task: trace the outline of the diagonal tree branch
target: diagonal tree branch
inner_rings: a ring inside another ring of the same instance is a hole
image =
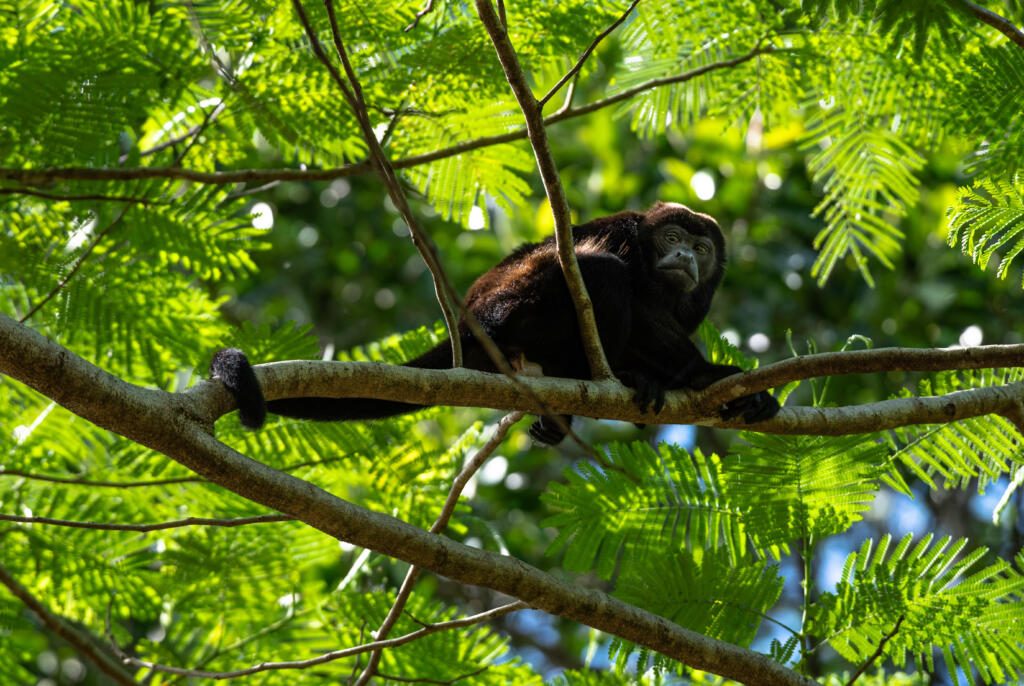
[[[436,294],[451,340],[453,355],[453,366],[458,367],[462,364],[461,343],[458,328],[458,312],[460,308],[460,299],[440,261],[436,246],[420,225],[412,211],[391,165],[377,139],[370,121],[358,79],[349,61],[338,31],[332,2],[325,0],[336,48],[346,71],[347,79],[341,75],[324,50],[306,14],[301,0],[293,0],[292,5],[301,23],[315,55],[324,65],[340,90],[357,120],[370,153],[371,161],[384,182],[390,198],[408,226],[414,244],[431,274]]]
[[[604,38],[608,36],[626,20],[641,0],[634,0],[618,19],[594,39],[581,55],[573,66],[538,102],[539,109],[543,109],[553,96],[557,94],[562,87],[579,73],[586,61]]]
[[[1022,48],[1024,48],[1024,31],[1012,24],[1009,20],[970,0],[955,0],[958,4],[975,17],[982,22],[996,29],[1008,37],[1009,39]]]
[[[447,276],[434,243],[420,225],[410,206],[399,181],[373,130],[357,75],[349,59],[340,34],[332,0],[324,0],[335,48],[347,75],[342,76],[326,54],[310,23],[300,0],[291,1],[314,52],[327,69],[347,100],[359,123],[371,154],[371,160],[383,179],[391,199],[409,228],[414,242],[434,280],[435,291],[448,329],[453,351],[453,368],[462,365],[461,340],[457,312],[462,314],[461,320],[480,344],[497,369],[507,376],[533,404],[533,408],[547,414],[544,402],[518,381],[517,376],[506,358],[472,312],[468,310]],[[560,416],[554,421],[585,450],[592,451]]]
[[[49,630],[65,641],[80,655],[90,662],[112,682],[121,686],[134,686],[137,682],[120,666],[112,659],[104,653],[90,640],[75,629],[66,621],[49,610],[26,588],[19,583],[6,569],[0,566],[0,584],[32,611]]]
[[[555,227],[555,240],[559,260],[577,315],[584,350],[593,379],[607,379],[613,377],[600,341],[593,306],[581,273],[574,247],[570,210],[549,145],[542,113],[542,105],[532,93],[509,38],[507,30],[496,14],[490,0],[475,0],[478,14],[493,43],[503,70],[526,120],[527,130],[553,216]]]
[[[387,648],[401,646],[435,633],[468,627],[498,618],[519,610],[526,609],[529,605],[517,601],[466,617],[427,625],[417,630],[396,638],[386,639],[325,653],[309,659],[292,661],[264,662],[249,668],[221,672],[175,667],[130,657],[119,648],[115,647],[124,662],[136,666],[181,676],[221,680],[238,678],[262,672],[297,669],[306,669],[337,660]]]
[[[874,652],[859,668],[849,679],[844,686],[853,686],[859,677],[865,673],[870,667],[883,653],[886,645],[898,632],[905,618],[905,614],[901,614],[890,631],[880,639],[878,646]]]
[[[472,477],[500,445],[507,435],[511,427],[522,418],[523,412],[512,412],[503,417],[496,427],[493,435],[476,452],[466,463],[454,480],[438,517],[429,529],[430,533],[440,534],[446,529],[462,492]],[[394,602],[387,615],[374,635],[379,640],[386,638],[400,617],[410,597],[422,570],[418,567],[412,566],[408,570]],[[382,648],[373,651],[364,670],[356,681],[354,686],[360,686],[366,683],[376,674],[382,654]]]
[[[82,417],[161,453],[217,484],[245,498],[294,517],[335,538],[391,556],[463,583],[484,586],[520,599],[532,607],[574,620],[646,647],[696,668],[749,683],[810,686],[814,683],[758,653],[703,636],[596,590],[563,580],[513,558],[462,545],[437,534],[431,534],[392,517],[361,508],[309,483],[246,457],[211,437],[212,423],[193,403],[194,397],[141,388],[118,379],[12,319],[0,315],[0,372],[27,384]],[[505,377],[490,375],[504,384],[510,383]]]

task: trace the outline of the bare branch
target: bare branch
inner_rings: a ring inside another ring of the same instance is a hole
[[[50,200],[74,202],[87,201],[122,202],[146,205],[164,205],[169,203],[165,201],[160,201],[142,197],[131,196],[96,194],[62,194],[46,192],[24,187],[7,187],[0,189],[0,195],[23,195],[37,197]]]
[[[405,32],[413,31],[418,25],[422,18],[424,17],[432,11],[434,7],[434,0],[427,0],[426,4],[421,10],[417,11],[413,21],[402,30]]]
[[[695,396],[695,401],[713,407],[750,393],[782,386],[793,381],[825,376],[896,371],[919,372],[1010,367],[1024,367],[1024,344],[938,349],[888,348],[814,354],[780,361],[715,383]]]
[[[511,427],[522,418],[523,412],[512,412],[501,419],[489,440],[468,460],[454,480],[440,514],[429,531],[434,534],[442,533],[447,527],[462,492],[472,477],[503,441]],[[379,640],[386,638],[403,612],[421,571],[420,567],[412,566],[408,570],[394,602],[387,615],[374,635]],[[377,672],[383,649],[373,651],[365,668],[355,682],[355,686],[366,684]]]
[[[120,666],[77,630],[60,617],[49,610],[10,574],[4,567],[0,566],[0,583],[34,613],[51,632],[65,641],[84,658],[93,664],[113,682],[123,686],[134,686],[137,682]]]
[[[1012,41],[1019,46],[1024,48],[1024,31],[1022,31],[1005,18],[988,9],[969,0],[956,0],[964,9],[982,22],[995,28],[1005,35]]]
[[[251,182],[264,183],[276,181],[325,181],[364,174],[372,171],[371,162],[365,161],[340,167],[325,169],[254,169],[212,172],[165,167],[108,168],[76,167],[29,169],[0,167],[0,178],[19,182],[29,185],[41,185],[58,179],[98,181],[155,178],[177,178],[207,185],[220,185]],[[677,75],[653,79],[616,94],[577,108],[568,108],[544,118],[546,126],[589,114],[619,103],[651,89],[685,82],[715,71],[732,68],[764,54],[790,52],[768,46],[754,48],[749,52],[734,58],[711,63]],[[522,140],[528,137],[526,128],[507,133],[479,138],[444,149],[396,160],[392,163],[393,169],[408,169],[491,146]]]
[[[271,523],[285,521],[293,521],[293,517],[286,515],[265,515],[242,518],[226,519],[199,518],[193,517],[171,521],[148,524],[128,524],[64,520],[46,517],[24,516],[0,514],[0,521],[5,521],[26,524],[54,525],[64,527],[110,531],[147,532],[193,526],[206,526],[231,528],[253,524]]]
[[[480,585],[520,599],[531,607],[574,620],[634,642],[699,669],[749,683],[812,686],[813,682],[755,652],[701,635],[601,592],[548,574],[517,559],[460,544],[445,537],[426,532],[395,518],[361,508],[309,483],[248,458],[213,438],[208,414],[213,408],[231,405],[222,384],[204,383],[202,393],[176,394],[137,387],[107,373],[27,327],[0,314],[0,371],[44,394],[83,418],[164,454],[207,479],[247,499],[292,516],[337,539],[388,555],[466,584]],[[450,369],[449,374],[492,378],[491,387],[513,385],[506,377]],[[618,383],[608,381],[603,385],[625,392]]]
[[[613,377],[600,341],[593,309],[579,266],[573,243],[571,215],[554,160],[550,150],[540,105],[530,89],[506,30],[496,14],[490,0],[476,0],[478,14],[491,39],[507,79],[524,115],[530,140],[553,216],[555,227],[555,239],[559,261],[576,311],[584,350],[594,379],[607,379]]]
[[[396,176],[373,131],[357,76],[352,68],[337,28],[332,1],[325,0],[336,49],[346,71],[347,79],[342,76],[324,50],[305,12],[301,0],[292,0],[293,7],[305,32],[314,53],[327,69],[355,115],[370,152],[371,159],[386,186],[389,196],[407,224],[414,244],[419,252],[432,276],[436,295],[452,342],[453,366],[461,366],[461,343],[458,328],[458,296],[440,262],[436,247],[427,234],[423,231],[411,210]]]
[[[124,653],[119,647],[114,646],[124,663],[161,672],[196,678],[204,678],[220,680],[237,678],[267,671],[294,669],[304,669],[383,648],[401,646],[431,634],[475,625],[529,607],[525,602],[514,602],[464,618],[428,625],[417,630],[396,638],[377,641],[326,653],[305,660],[270,662],[264,662],[249,668],[221,672],[189,669],[170,666],[134,658]]]
[[[578,74],[589,57],[603,39],[609,35],[625,21],[641,0],[634,0],[631,4],[619,18],[593,40],[585,51],[581,55],[575,64],[538,102],[539,109],[543,109],[546,104],[564,85]]]

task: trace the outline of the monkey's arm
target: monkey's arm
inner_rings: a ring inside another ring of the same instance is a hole
[[[687,338],[676,341],[672,355],[662,350],[660,354],[632,355],[629,359],[627,369],[617,370],[617,375],[622,382],[636,391],[635,402],[644,411],[650,406],[656,414],[664,405],[666,391],[675,389],[702,390],[717,381],[742,372],[738,366],[715,364],[707,361],[693,342]],[[780,407],[774,397],[765,390],[732,400],[721,407],[719,413],[724,420],[742,416],[749,424],[774,417]]]
[[[693,354],[689,368],[678,375],[670,387],[701,390],[715,382],[743,371],[740,367],[733,365],[721,365],[708,362],[692,342],[687,339],[687,344],[692,348]],[[758,422],[774,417],[781,407],[778,402],[768,391],[760,391],[730,401],[719,409],[720,416],[726,420],[741,417],[748,423]]]

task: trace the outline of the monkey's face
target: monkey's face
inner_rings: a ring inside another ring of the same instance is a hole
[[[657,273],[673,282],[686,293],[692,292],[703,283],[708,283],[717,272],[719,267],[719,258],[714,241],[702,232],[690,230],[679,224],[670,222],[656,227],[652,230],[652,240],[655,250]]]

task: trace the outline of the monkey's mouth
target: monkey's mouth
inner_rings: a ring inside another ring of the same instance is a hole
[[[694,270],[687,265],[683,265],[676,263],[671,263],[659,266],[659,271],[666,273],[674,280],[680,281],[687,291],[692,290],[698,284],[698,278]]]

